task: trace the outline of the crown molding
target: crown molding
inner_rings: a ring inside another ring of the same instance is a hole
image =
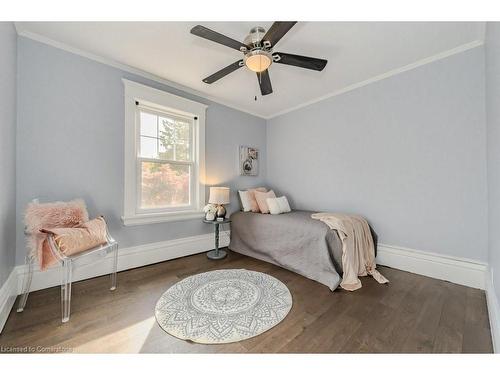
[[[319,97],[301,104],[276,113],[266,118],[268,120],[322,101],[348,92],[376,82],[380,81],[405,72],[451,56],[483,45],[485,41],[477,40],[459,46],[454,48],[420,60],[404,66],[370,78],[366,80],[353,84],[341,89]]]
[[[183,85],[137,68],[121,63],[111,59],[96,55],[54,40],[37,33],[24,30],[15,22],[14,24],[18,35],[86,58],[142,77],[211,101],[265,120],[270,120],[277,117],[345,93],[419,67],[448,57],[480,46],[484,45],[484,40],[476,40],[439,53],[404,66],[367,79],[321,96],[303,103],[275,113],[267,116],[249,110]]]
[[[82,50],[54,40],[36,33],[21,29],[16,22],[15,25],[18,36],[24,37],[53,47],[77,55],[81,56],[86,58],[127,72],[165,85],[205,99],[248,114],[262,119],[266,119],[266,117],[262,115],[237,106],[233,104],[206,94],[173,81],[171,81],[156,75],[134,67],[116,61],[112,59],[107,58],[88,52]]]

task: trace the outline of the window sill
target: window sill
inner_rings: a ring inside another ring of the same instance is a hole
[[[133,226],[167,222],[184,221],[184,220],[199,219],[204,217],[204,212],[200,211],[187,211],[183,212],[167,213],[162,213],[138,214],[131,216],[122,216],[122,220],[125,226]]]

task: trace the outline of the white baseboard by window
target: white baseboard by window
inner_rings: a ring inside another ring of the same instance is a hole
[[[390,245],[378,244],[377,253],[377,264],[383,265],[409,272],[451,282],[462,285],[485,290],[485,277],[487,270],[487,264],[482,262],[469,259],[447,256],[439,254]]]
[[[493,271],[490,267],[486,274],[486,295],[490,326],[493,345],[494,351],[496,353],[500,353],[500,304],[494,287],[493,280]]]
[[[214,233],[199,235],[183,238],[152,243],[126,248],[119,248],[118,265],[118,271],[126,270],[194,254],[203,252],[214,249]],[[76,268],[73,274],[73,281],[77,281],[104,275],[109,274],[112,267],[112,254],[108,254],[108,256],[101,261]],[[34,291],[60,285],[61,281],[61,266],[55,266],[43,272],[36,268],[34,273],[31,287],[31,291]],[[27,270],[25,265],[17,266],[18,278],[17,294],[21,293],[24,275]],[[229,242],[229,231],[221,231],[220,236],[220,247],[228,246]]]
[[[0,289],[0,333],[1,333],[15,301],[17,294],[18,277],[16,267],[11,272],[9,276]]]

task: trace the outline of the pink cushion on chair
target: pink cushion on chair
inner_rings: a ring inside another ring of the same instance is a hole
[[[68,228],[60,228],[42,229],[42,233],[53,234],[55,243],[64,255],[69,256],[74,255],[98,246],[107,243],[106,232],[106,224],[103,217],[100,217],[74,227]]]
[[[32,202],[28,204],[25,214],[24,220],[26,227],[26,231],[29,235],[27,237],[27,244],[32,258],[37,259],[41,269],[45,271],[50,262],[54,263],[55,261],[45,241],[47,234],[41,233],[40,229],[44,228],[67,227],[72,227],[89,220],[88,213],[84,202],[81,198],[67,202],[60,202],[38,203]]]
[[[267,198],[276,198],[275,194],[273,190],[268,191],[270,192],[262,192],[256,191],[255,193],[255,197],[261,213],[266,214],[270,213],[267,203]]]

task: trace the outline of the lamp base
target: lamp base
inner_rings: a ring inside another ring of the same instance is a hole
[[[223,205],[218,205],[216,215],[217,220],[223,220],[225,218],[226,214],[226,210]]]

